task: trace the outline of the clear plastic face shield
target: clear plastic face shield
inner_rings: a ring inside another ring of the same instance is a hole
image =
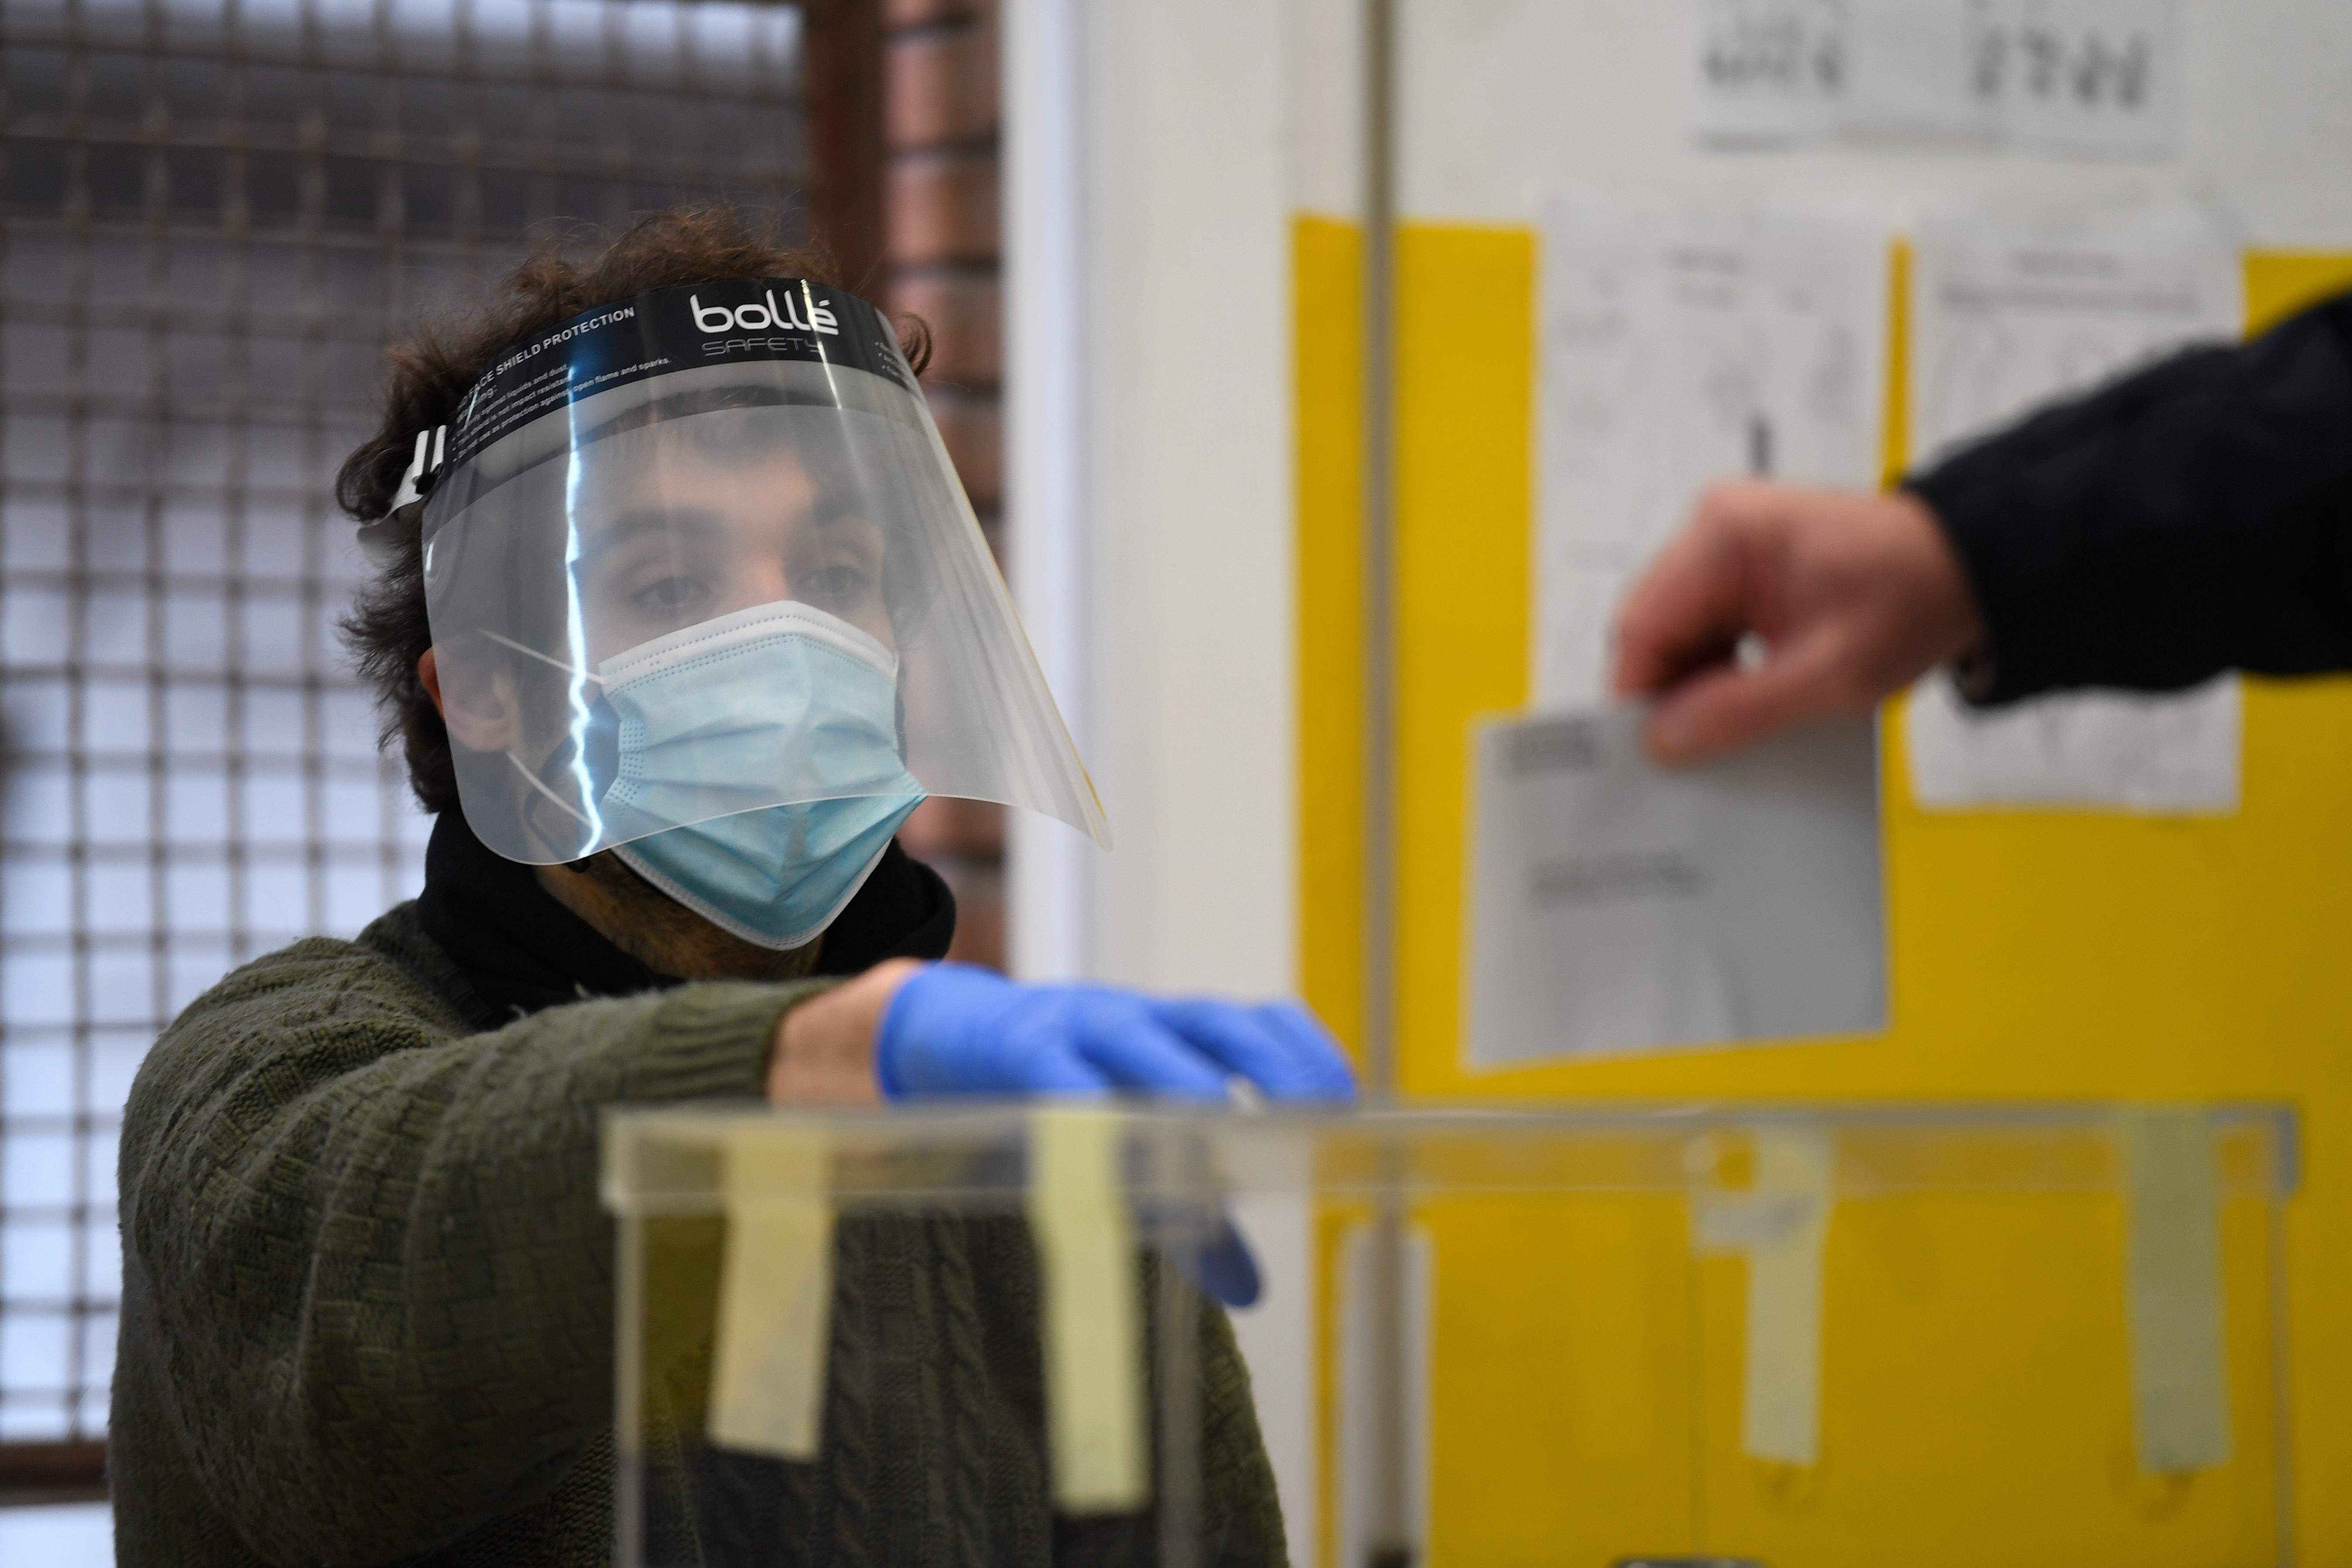
[[[1040,811],[1107,843],[1107,824],[888,323],[861,300],[792,279],[710,283],[656,291],[593,311],[516,349],[466,400],[422,506],[426,599],[443,703],[466,819],[487,846],[517,862],[560,863],[674,828],[771,806],[859,797],[964,796]]]

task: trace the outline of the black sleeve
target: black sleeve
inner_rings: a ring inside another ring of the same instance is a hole
[[[1939,517],[1969,579],[1989,633],[1972,697],[1998,703],[2055,689],[2103,686],[2159,691],[2188,687],[2226,668],[2294,676],[2352,668],[2352,292],[2316,306],[2242,347],[2193,349],[1991,437],[1906,482]]]

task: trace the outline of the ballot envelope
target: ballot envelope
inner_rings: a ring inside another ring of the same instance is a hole
[[[1554,1107],[1250,1112],[1105,1101],[807,1112],[695,1107],[616,1110],[607,1122],[603,1194],[616,1221],[616,1561],[626,1568],[835,1562],[1260,1563],[1593,1564],[1725,1560],[1789,1568],[1853,1564],[2283,1564],[2292,1558],[2283,1208],[2298,1178],[2294,1113],[2269,1105]]]

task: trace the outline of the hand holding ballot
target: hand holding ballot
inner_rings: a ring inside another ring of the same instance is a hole
[[[1726,752],[1804,721],[1864,714],[1936,665],[1964,652],[1979,637],[1979,616],[1958,558],[1928,508],[1908,494],[1875,495],[1753,481],[1733,481],[1708,489],[1686,528],[1664,549],[1628,597],[1617,619],[1615,688],[1621,695],[1655,699],[1642,740],[1652,756],[1668,764],[1686,764]]]
[[[1942,661],[1968,654],[1962,696],[1995,707],[2049,692],[2105,689],[2143,692],[2183,691],[2225,670],[2294,677],[2352,668],[2343,517],[2352,478],[2338,435],[2352,406],[2352,293],[2326,300],[2241,347],[2191,347],[1959,447],[1883,495],[1747,481],[1715,486],[1633,589],[1616,619],[1615,690],[1655,700],[1643,742],[1656,759],[1682,764],[1742,746],[1805,718],[1863,711]]]

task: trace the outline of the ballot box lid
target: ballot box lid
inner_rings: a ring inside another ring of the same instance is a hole
[[[1120,1101],[1090,1103],[1117,1119],[1129,1194],[1170,1200],[1309,1191],[1327,1197],[1527,1192],[1696,1194],[1750,1186],[1760,1143],[1810,1139],[1822,1150],[1828,1196],[1949,1193],[2123,1193],[2133,1185],[2133,1153],[2152,1129],[2195,1127],[2210,1144],[2213,1188],[2220,1197],[2277,1200],[2300,1184],[2297,1113],[2284,1103],[1705,1103],[1421,1104],[1409,1108],[1242,1110]],[[1038,1118],[1078,1108],[1049,1102],[961,1101],[875,1109],[809,1110],[730,1104],[614,1108],[605,1114],[603,1199],[616,1215],[689,1212],[723,1206],[718,1154],[777,1141],[822,1139],[831,1201],[968,1205],[977,1211],[1020,1207],[1029,1185],[1026,1154]]]

